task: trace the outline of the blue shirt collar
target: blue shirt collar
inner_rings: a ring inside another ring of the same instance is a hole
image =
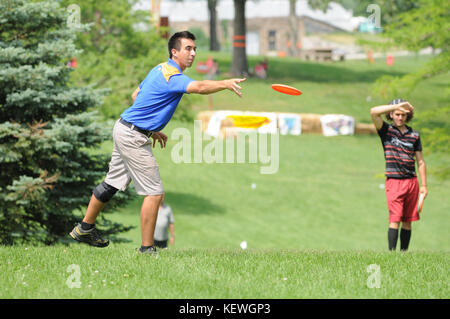
[[[175,61],[170,58],[168,60],[168,64],[175,67],[181,72],[182,72],[181,68],[180,67]]]

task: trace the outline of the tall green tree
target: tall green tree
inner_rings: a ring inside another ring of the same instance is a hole
[[[106,130],[94,112],[86,111],[100,106],[105,92],[85,87],[69,87],[68,82],[73,68],[66,66],[67,61],[81,52],[75,47],[76,30],[83,30],[83,25],[76,25],[75,30],[69,27],[67,10],[54,1],[33,2],[22,0],[1,0],[0,6],[0,244],[7,244],[33,240],[50,244],[63,240],[82,214],[76,212],[85,209],[95,186],[104,176],[110,158],[93,152],[104,141],[110,138],[110,130]],[[103,217],[99,222],[100,229],[113,236],[130,228],[111,222]],[[120,197],[108,206],[113,207],[126,197]]]
[[[108,51],[114,51],[123,58],[133,58],[143,56],[147,56],[152,50],[159,49],[158,45],[164,45],[164,41],[156,30],[150,30],[150,16],[148,11],[134,10],[133,6],[137,4],[140,0],[59,0],[61,6],[66,8],[75,3],[80,9],[80,14],[81,22],[89,25],[90,28],[79,33],[75,43],[86,52],[92,52],[101,57]]]
[[[167,43],[156,29],[150,25],[150,12],[132,9],[138,0],[78,0],[74,2],[79,6],[81,22],[88,25],[90,29],[80,31],[75,42],[84,52],[78,56],[77,72],[72,75],[71,83],[78,85],[88,84],[95,88],[107,89],[111,92],[106,96],[103,105],[99,108],[103,116],[110,119],[117,119],[122,112],[133,103],[131,94],[154,66],[168,58]],[[67,8],[75,1],[69,0],[62,0],[60,5]],[[186,109],[175,112],[175,118]]]

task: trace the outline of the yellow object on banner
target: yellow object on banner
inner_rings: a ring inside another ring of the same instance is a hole
[[[230,115],[226,118],[231,118],[235,127],[246,128],[258,128],[271,122],[267,117],[262,116],[240,115]]]

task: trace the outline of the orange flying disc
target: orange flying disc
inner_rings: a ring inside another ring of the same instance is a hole
[[[275,90],[282,93],[290,95],[301,95],[302,93],[301,91],[293,87],[287,85],[279,84],[273,84],[272,87]]]

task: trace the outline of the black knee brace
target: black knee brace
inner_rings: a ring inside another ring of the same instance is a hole
[[[104,182],[103,182],[97,186],[93,191],[94,196],[100,201],[104,203],[108,202],[114,195],[114,194],[119,190],[114,187]]]

